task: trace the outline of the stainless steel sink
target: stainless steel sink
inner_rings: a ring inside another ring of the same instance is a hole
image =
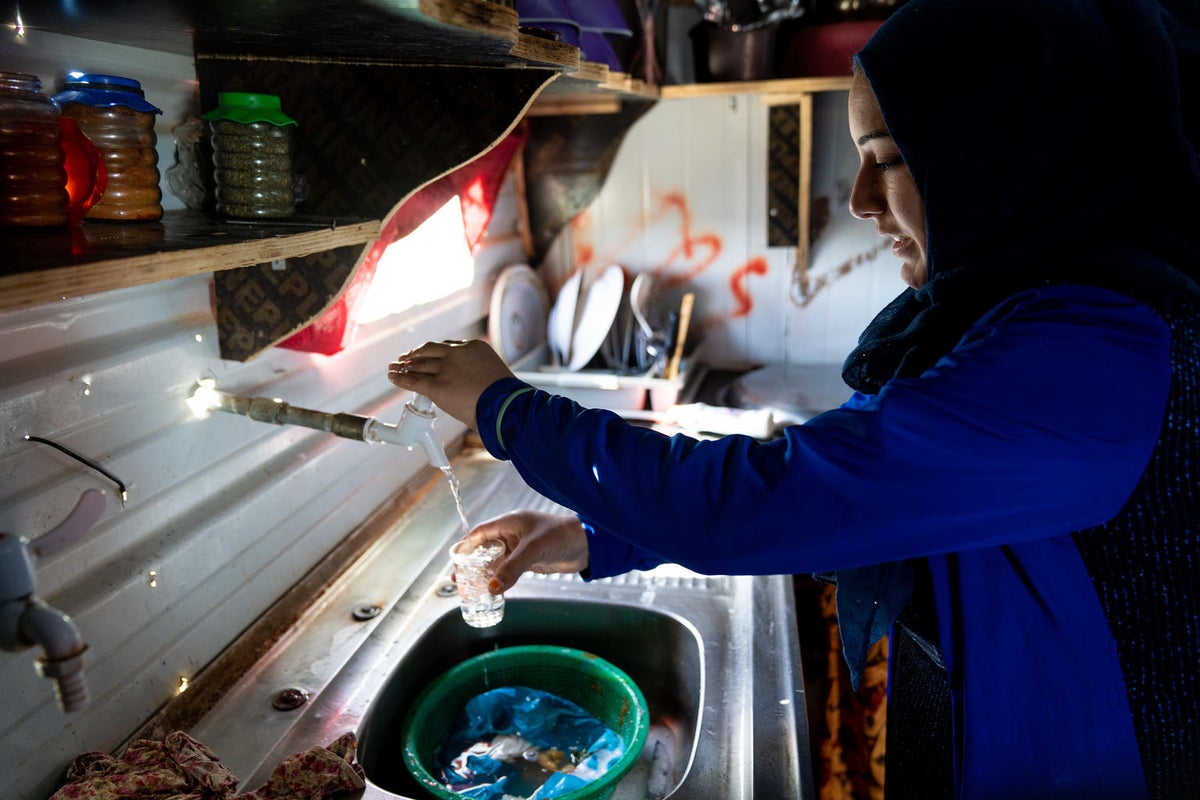
[[[607,659],[629,674],[646,696],[651,711],[652,733],[639,764],[620,784],[614,800],[668,797],[678,800],[813,797],[805,711],[790,577],[703,576],[672,566],[586,583],[576,576],[526,574],[508,596],[504,620],[492,629],[474,629],[462,623],[449,574],[448,544],[460,534],[450,493],[431,492],[361,563],[353,566],[286,640],[271,650],[191,731],[243,779],[242,789],[259,788],[286,755],[327,744],[349,729],[357,732],[368,785],[362,800],[426,799],[404,767],[399,727],[416,696],[439,674],[472,655],[515,644],[554,644],[586,650]],[[455,461],[471,520],[481,520],[516,507],[556,508],[526,488],[511,467],[482,456]],[[312,698],[298,710],[282,711],[271,706],[273,697],[295,688]],[[350,612],[366,605],[381,611],[358,622]]]

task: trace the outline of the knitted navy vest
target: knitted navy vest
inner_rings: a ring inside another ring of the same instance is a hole
[[[1151,798],[1200,798],[1200,356],[1200,312],[1189,303],[1163,315],[1171,329],[1172,382],[1163,426],[1149,464],[1126,505],[1116,517],[1104,525],[1075,533],[1073,538],[1083,558],[1117,644]]]
[[[1073,534],[1117,645],[1150,798],[1157,800],[1200,798],[1200,355],[1200,311],[1191,301],[1157,304],[1171,331],[1171,385],[1163,425],[1149,463],[1123,509],[1108,523]],[[953,798],[950,690],[936,647],[936,621],[927,574],[919,574],[916,594],[895,625],[890,650],[892,682],[889,692],[889,729],[887,755],[887,797],[892,800]]]

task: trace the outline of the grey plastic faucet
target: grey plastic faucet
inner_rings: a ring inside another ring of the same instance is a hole
[[[399,422],[395,425],[383,423],[374,418],[369,419],[363,432],[363,438],[366,442],[399,444],[410,449],[416,446],[422,447],[430,464],[436,468],[444,470],[451,465],[434,430],[434,423],[436,419],[436,410],[431,400],[423,395],[414,394],[412,399],[406,403]]]
[[[39,645],[43,652],[36,664],[41,675],[55,680],[59,704],[65,713],[81,710],[89,705],[89,697],[83,670],[83,654],[87,648],[77,628],[68,615],[48,605],[36,595],[34,557],[44,557],[77,540],[99,519],[106,505],[105,495],[98,490],[90,489],[84,492],[66,519],[52,530],[32,541],[20,536],[0,532],[0,649],[15,652]]]

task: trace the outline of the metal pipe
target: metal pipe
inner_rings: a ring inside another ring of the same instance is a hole
[[[407,402],[397,425],[383,423],[376,418],[357,414],[325,412],[293,406],[277,398],[239,396],[215,390],[213,381],[203,380],[189,401],[195,413],[217,410],[277,425],[295,425],[323,431],[357,441],[398,444],[407,448],[421,447],[431,465],[442,470],[449,468],[449,461],[433,427],[436,417],[434,406],[426,396],[416,394]]]
[[[213,408],[224,412],[247,416],[254,420],[279,425],[294,425],[327,432],[345,438],[365,442],[365,429],[371,418],[363,415],[347,413],[333,413],[293,406],[281,400],[262,397],[247,397],[214,391],[212,397]]]

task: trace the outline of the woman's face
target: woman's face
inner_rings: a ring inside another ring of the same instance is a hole
[[[860,163],[850,196],[849,209],[856,218],[874,221],[878,234],[893,239],[892,253],[902,260],[901,277],[912,288],[921,288],[927,277],[927,259],[924,203],[914,180],[890,135],[871,87],[861,72],[855,71],[849,94],[849,128],[860,157]]]

